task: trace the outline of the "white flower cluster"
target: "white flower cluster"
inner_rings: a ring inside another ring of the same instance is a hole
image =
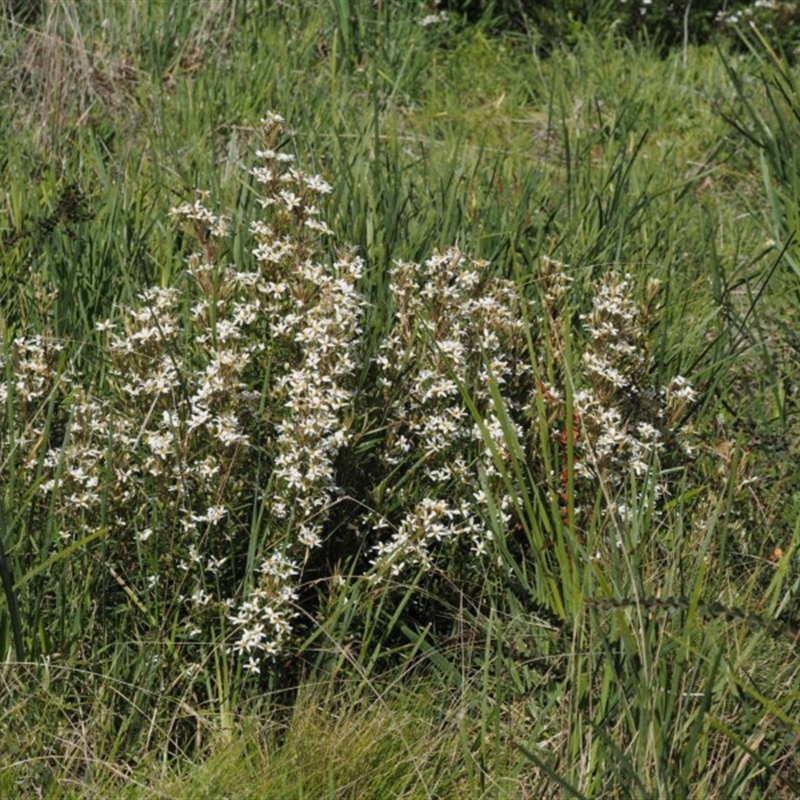
[[[275,294],[269,313],[271,334],[276,339],[282,337],[295,348],[293,362],[295,366],[277,381],[276,393],[288,413],[278,426],[275,472],[276,488],[270,505],[274,518],[282,523],[287,542],[271,553],[261,565],[262,581],[231,618],[241,632],[234,649],[249,656],[248,668],[257,673],[259,660],[252,656],[253,650],[271,654],[281,649],[291,631],[296,578],[301,569],[297,557],[322,545],[326,512],[337,491],[334,463],[337,453],[349,440],[354,375],[358,366],[359,322],[364,302],[355,287],[364,263],[355,257],[339,260],[330,268],[306,260],[299,265],[285,292]],[[292,313],[280,308],[285,298],[304,313]]]
[[[426,15],[418,21],[418,24],[423,27],[429,27],[442,24],[448,21],[449,17],[447,11],[438,11],[440,12]]]
[[[259,656],[280,651],[292,631],[291,620],[295,613],[296,585],[301,569],[299,559],[323,544],[323,528],[328,508],[338,492],[334,464],[338,451],[349,442],[354,377],[359,366],[360,320],[365,301],[355,287],[362,276],[363,260],[354,256],[339,258],[332,266],[313,259],[308,237],[331,233],[315,204],[317,198],[332,191],[329,184],[292,166],[293,160],[269,147],[257,154],[266,164],[251,171],[254,178],[267,189],[262,205],[273,212],[270,226],[259,220],[251,228],[258,244],[253,252],[262,274],[272,278],[265,287],[268,299],[263,310],[273,348],[282,347],[292,356],[285,372],[277,377],[271,396],[285,410],[277,426],[274,491],[268,508],[284,539],[262,562],[258,584],[230,618],[240,632],[233,650],[248,657],[247,667],[251,672],[259,671]],[[273,117],[270,135],[274,137],[281,120]]]
[[[30,336],[17,336],[0,353],[0,367],[3,377],[0,387],[0,414],[4,420],[12,420],[12,426],[0,440],[0,464],[4,478],[12,470],[21,470],[27,480],[38,484],[39,494],[45,494],[53,479],[38,477],[45,456],[51,471],[58,467],[72,490],[73,500],[83,506],[97,501],[95,480],[88,487],[84,481],[85,471],[90,471],[98,456],[71,452],[67,447],[63,453],[56,450],[48,450],[50,439],[55,437],[62,421],[54,422],[47,409],[55,408],[76,391],[69,368],[62,356],[64,345],[51,336],[38,334]],[[77,418],[73,424],[81,425]]]
[[[796,4],[785,0],[756,0],[746,7],[732,10],[725,8],[718,11],[715,16],[715,22],[730,25],[738,25],[742,23],[754,22],[759,12],[772,12],[777,15],[783,12],[787,17],[797,11]],[[768,16],[765,21],[769,27],[772,27],[771,20]]]
[[[498,475],[497,460],[508,460],[508,433],[498,421],[491,387],[503,393],[510,411],[520,411],[530,390],[531,374],[526,352],[526,327],[521,307],[524,302],[513,283],[491,277],[487,262],[468,258],[456,249],[432,256],[424,264],[398,263],[391,277],[392,296],[395,306],[395,322],[376,359],[383,396],[385,439],[382,455],[387,468],[413,471],[386,489],[385,500],[406,507],[406,495],[424,500],[411,502],[398,519],[373,519],[375,529],[393,529],[392,535],[375,546],[372,560],[377,580],[385,573],[397,577],[406,567],[431,564],[432,550],[446,543],[469,542],[472,554],[485,555],[492,534],[482,520],[486,511],[486,495],[476,492],[480,473],[490,477]],[[484,424],[476,425],[468,403],[473,403]],[[507,504],[498,511],[507,517]],[[486,446],[487,434],[495,447]]]
[[[630,511],[616,499],[624,495],[633,474],[640,485],[640,502],[646,505],[651,497],[658,499],[669,494],[669,484],[661,462],[668,449],[671,457],[688,452],[691,430],[678,424],[679,416],[695,398],[694,390],[682,376],[675,376],[667,387],[653,385],[653,363],[649,348],[648,329],[653,304],[660,290],[660,284],[654,280],[647,286],[648,304],[636,303],[631,275],[622,276],[612,271],[605,275],[595,290],[592,310],[582,319],[589,339],[582,358],[585,386],[574,394],[574,403],[579,425],[576,433],[581,461],[577,474],[585,482],[600,483],[610,507],[625,517]]]

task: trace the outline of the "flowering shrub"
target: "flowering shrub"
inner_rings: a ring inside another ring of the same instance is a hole
[[[277,150],[282,118],[268,115],[252,175],[262,214],[250,223],[252,262],[233,265],[226,248],[232,224],[204,194],[172,210],[176,224],[186,227],[198,247],[188,258],[184,287],[150,287],[97,328],[106,369],[93,381],[65,361],[62,345],[45,336],[14,339],[2,354],[8,377],[0,402],[11,427],[0,445],[6,471],[15,460],[58,536],[50,543],[55,552],[76,545],[94,567],[100,597],[119,584],[143,625],[170,625],[181,668],[194,675],[202,667],[206,645],[220,647],[246,669],[257,674],[269,659],[293,647],[298,623],[320,612],[319,595],[336,591],[343,560],[377,592],[417,572],[464,586],[498,564],[497,536],[510,536],[522,511],[519,494],[544,487],[563,509],[554,522],[580,534],[598,493],[618,521],[628,512],[620,503],[633,473],[657,502],[671,491],[663,464],[682,458],[691,432],[683,422],[694,391],[679,375],[665,387],[653,385],[647,331],[655,312],[656,286],[637,304],[630,278],[610,273],[598,283],[582,330],[572,331],[569,269],[556,261],[541,260],[542,299],[528,298],[520,285],[494,276],[490,265],[453,249],[420,263],[397,263],[390,276],[391,324],[370,361],[363,340],[362,258],[344,251],[331,258],[324,240],[331,235],[316,204],[331,187]],[[333,553],[334,508],[347,504],[351,543]],[[567,369],[566,337],[587,338],[583,360]],[[344,463],[360,462],[356,504],[344,484]]]
[[[492,534],[481,520],[485,513],[485,491],[480,493],[478,475],[497,476],[496,460],[508,461],[506,436],[492,405],[490,385],[502,386],[511,408],[520,416],[532,388],[531,369],[526,357],[525,317],[520,312],[525,302],[512,283],[488,277],[488,263],[468,258],[456,250],[433,256],[423,264],[399,263],[392,276],[395,322],[376,359],[379,370],[378,384],[385,409],[382,426],[386,432],[381,451],[385,469],[404,476],[386,488],[385,501],[396,508],[391,517],[377,516],[372,522],[373,529],[392,531],[375,545],[373,560],[378,576],[386,572],[394,576],[410,565],[432,566],[432,547],[468,543],[474,556],[485,555]],[[414,495],[422,495],[421,501],[405,501],[410,473],[414,473]],[[475,408],[469,409],[461,393],[467,393]],[[493,448],[484,443],[484,433],[491,441]],[[476,426],[476,413],[484,424]]]
[[[652,384],[653,365],[649,351],[648,328],[653,321],[653,306],[660,288],[658,281],[650,281],[648,302],[640,305],[634,299],[630,275],[611,273],[601,283],[595,295],[592,310],[583,320],[590,340],[582,357],[586,386],[575,394],[574,403],[581,420],[579,455],[580,475],[585,480],[600,480],[608,498],[623,496],[632,475],[642,486],[639,507],[648,507],[648,491],[656,501],[670,494],[667,474],[661,468],[663,459],[670,466],[684,461],[692,452],[692,433],[690,424],[682,422],[688,407],[696,398],[695,391],[684,377],[677,375],[664,388]],[[632,510],[623,505],[611,503],[624,519]]]
[[[347,435],[342,413],[348,401],[361,300],[353,288],[362,264],[357,258],[343,258],[329,267],[312,260],[319,238],[329,233],[314,203],[331,188],[325,182],[294,167],[290,156],[274,151],[282,119],[271,115],[264,120],[265,148],[256,154],[262,163],[251,171],[256,184],[262,186],[265,218],[252,223],[254,266],[227,264],[228,219],[209,210],[205,194],[172,210],[177,222],[188,227],[199,248],[188,259],[186,288],[152,287],[141,293],[135,305],[121,307],[115,319],[97,325],[109,365],[96,391],[85,391],[74,373],[52,368],[61,346],[42,337],[16,339],[6,356],[12,376],[3,400],[14,407],[15,430],[5,447],[31,448],[24,462],[66,545],[98,532],[105,540],[106,575],[122,584],[152,625],[158,616],[180,619],[180,639],[217,642],[230,619],[236,629],[231,647],[241,655],[277,653],[289,631],[290,603],[296,596],[286,580],[300,569],[293,559],[320,543],[320,522],[333,485],[331,458]],[[40,408],[51,398],[60,411],[59,424],[53,425]],[[253,532],[254,509],[271,520],[266,532]],[[251,553],[252,535],[264,542],[261,554]]]

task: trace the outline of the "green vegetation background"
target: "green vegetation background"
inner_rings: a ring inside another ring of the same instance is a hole
[[[32,517],[33,500],[16,479],[27,451],[15,442],[15,408],[5,405],[0,526],[3,591],[0,601],[0,795],[53,797],[791,797],[800,791],[797,640],[798,538],[797,412],[800,167],[800,104],[793,70],[761,28],[747,28],[741,41],[664,49],[646,37],[626,39],[605,15],[570,23],[568,46],[521,27],[502,32],[489,15],[470,25],[456,15],[421,24],[433,10],[423,3],[74,2],[58,0],[32,18],[6,14],[2,22],[0,280],[6,383],[13,384],[15,364],[8,357],[14,337],[46,331],[67,344],[64,357],[101,385],[105,367],[95,327],[149,286],[181,286],[190,245],[169,210],[207,189],[217,208],[241,221],[253,206],[246,179],[259,119],[272,109],[286,118],[284,149],[334,185],[323,209],[340,247],[350,243],[365,260],[365,342],[374,349],[389,325],[387,279],[397,261],[420,262],[454,245],[538,297],[543,256],[567,265],[577,288],[566,321],[577,352],[596,285],[610,272],[630,273],[641,297],[652,278],[663,286],[649,332],[654,386],[679,373],[689,376],[701,398],[692,412],[700,453],[658,518],[642,506],[627,528],[625,543],[598,568],[558,524],[558,485],[540,510],[529,497],[516,534],[532,545],[539,519],[550,514],[552,556],[515,556],[518,570],[506,583],[488,575],[481,593],[441,599],[414,595],[423,576],[409,576],[389,601],[363,590],[360,616],[334,604],[304,641],[253,682],[227,660],[225,642],[211,643],[204,678],[177,687],[153,666],[153,654],[175,644],[174,632],[107,563],[94,537],[60,549],[52,518]],[[555,369],[572,375],[567,346],[537,339]],[[559,451],[557,433],[538,431],[541,450]],[[57,419],[52,397],[35,412]],[[413,612],[416,603],[434,615],[431,626]],[[604,526],[595,514],[589,538]]]

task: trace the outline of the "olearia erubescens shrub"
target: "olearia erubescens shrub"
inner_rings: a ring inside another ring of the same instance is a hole
[[[544,257],[540,265],[541,297],[529,297],[521,284],[495,277],[490,265],[452,248],[420,263],[396,263],[390,276],[391,324],[372,357],[364,343],[364,298],[359,289],[366,265],[360,255],[334,247],[318,206],[331,188],[321,177],[307,174],[278,148],[283,119],[272,113],[263,120],[263,146],[249,172],[258,193],[258,217],[249,221],[252,260],[236,265],[230,257],[231,222],[203,192],[171,212],[196,243],[180,287],[150,287],[96,328],[107,366],[94,383],[71,367],[61,343],[46,335],[18,337],[5,346],[2,359],[7,377],[0,399],[9,427],[2,441],[2,465],[18,471],[15,487],[57,531],[49,546],[56,552],[85,541],[68,559],[101,565],[93,574],[123,584],[148,626],[173,625],[178,666],[192,676],[202,667],[206,645],[219,647],[254,674],[294,647],[299,633],[324,605],[318,595],[342,590],[342,566],[369,582],[371,597],[417,571],[466,587],[488,570],[501,569],[495,538],[509,535],[521,513],[518,486],[508,484],[515,460],[527,460],[523,478],[557,499],[556,521],[580,537],[598,497],[620,526],[625,523],[630,475],[641,478],[642,495],[658,503],[671,492],[670,473],[660,466],[680,460],[693,435],[685,421],[694,390],[680,375],[664,386],[653,385],[648,335],[659,289],[653,284],[638,303],[630,278],[610,270],[594,287],[594,303],[573,338],[586,343],[583,356],[567,371],[565,338],[573,316],[568,267]],[[355,504],[342,479],[343,463],[363,460]],[[351,532],[349,550],[331,553],[332,534],[344,523]],[[571,463],[566,456],[567,410],[574,416]],[[332,510],[349,503],[345,524]]]

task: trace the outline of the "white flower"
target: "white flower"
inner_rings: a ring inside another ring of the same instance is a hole
[[[137,542],[144,543],[148,541],[151,537],[153,533],[153,529],[148,527],[138,532],[135,537]]]
[[[224,506],[211,506],[207,509],[206,516],[207,521],[211,525],[216,525],[227,515],[228,511]]]
[[[307,177],[305,184],[306,187],[317,194],[327,194],[331,192],[333,187],[322,179],[319,175],[312,175]]]

